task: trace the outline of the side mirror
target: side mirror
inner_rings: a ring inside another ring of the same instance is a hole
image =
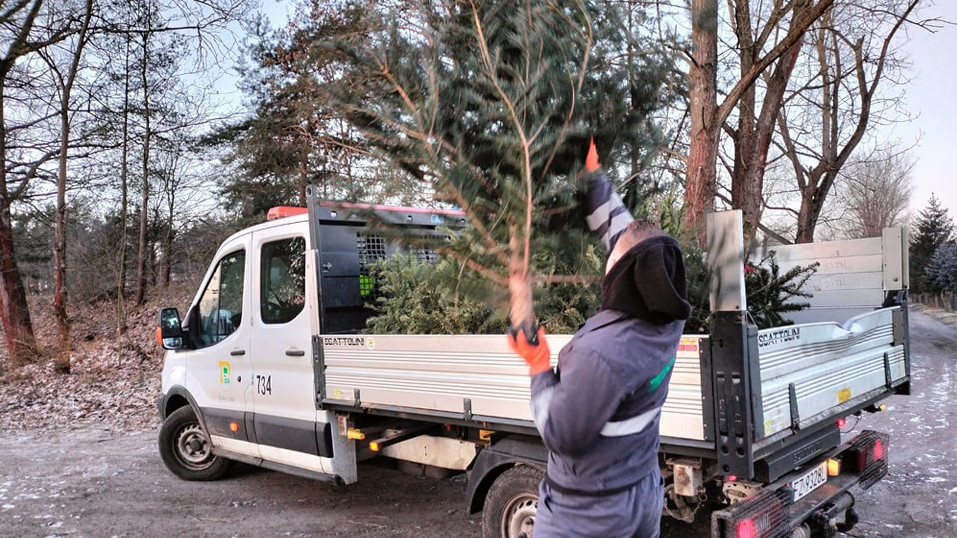
[[[163,348],[172,350],[183,349],[183,333],[180,316],[177,308],[165,308],[160,311],[160,320],[158,334],[158,339]]]

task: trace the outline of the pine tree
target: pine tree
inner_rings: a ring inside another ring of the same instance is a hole
[[[608,165],[643,141],[647,153],[655,132],[647,118],[661,103],[660,82],[668,72],[657,54],[623,54],[633,42],[610,4],[568,0],[547,3],[477,2],[451,0],[400,13],[380,11],[382,32],[371,36],[370,42],[339,44],[352,57],[357,80],[366,81],[344,104],[346,115],[360,128],[379,154],[435,192],[438,199],[464,210],[472,227],[444,252],[484,277],[492,290],[509,290],[509,319],[513,327],[535,325],[531,293],[534,284],[569,280],[571,275],[540,274],[531,268],[538,252],[548,250],[585,252],[580,233],[584,220],[572,211],[580,186],[576,177],[590,137],[594,137],[603,161]]]
[[[229,142],[231,146],[228,161],[236,165],[237,173],[221,180],[226,206],[241,217],[259,221],[270,207],[277,205],[304,205],[306,185],[317,185],[323,198],[359,202],[380,202],[394,193],[390,186],[392,175],[370,166],[358,132],[331,106],[337,96],[356,84],[342,67],[343,53],[323,44],[329,41],[351,41],[372,31],[366,7],[350,2],[301,2],[287,27],[274,32],[265,20],[253,21],[251,42],[246,45],[246,63],[240,67],[241,86],[250,115],[236,124],[225,127],[207,141],[211,143]],[[405,205],[415,204],[407,197],[394,195],[393,200]]]
[[[932,256],[928,263],[923,275],[929,288],[936,290],[953,293],[957,293],[957,243],[950,241],[941,245]]]
[[[921,293],[939,291],[933,280],[928,278],[925,272],[938,248],[952,238],[954,227],[953,219],[948,215],[948,210],[942,207],[936,197],[932,195],[927,206],[921,211],[916,224],[916,230],[911,239],[909,249],[910,284],[913,292]]]
[[[820,263],[816,262],[806,266],[796,266],[782,274],[778,264],[775,251],[770,251],[756,265],[746,264],[745,269],[746,300],[748,311],[758,328],[767,328],[794,324],[793,321],[785,317],[786,313],[802,311],[811,305],[798,299],[809,298],[813,295],[803,289],[807,281],[817,270]]]

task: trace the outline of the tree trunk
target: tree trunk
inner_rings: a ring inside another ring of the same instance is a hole
[[[745,244],[749,245],[753,240],[762,216],[764,207],[764,180],[768,153],[785,93],[802,45],[801,40],[779,59],[773,73],[768,79],[760,114],[755,117],[754,110],[756,104],[753,98],[749,102],[750,109],[749,113],[740,115],[747,118],[747,124],[741,124],[739,128],[742,143],[736,146],[735,168],[732,180],[732,206],[742,210]]]
[[[147,265],[151,257],[148,248],[147,234],[148,230],[149,213],[150,179],[149,163],[151,139],[151,131],[148,76],[148,61],[149,52],[148,48],[149,38],[149,33],[143,35],[143,55],[140,75],[143,86],[143,99],[144,129],[142,153],[142,190],[138,242],[137,275],[137,282],[135,300],[135,305],[142,305],[145,301],[147,285]]]
[[[166,226],[166,232],[163,239],[162,248],[162,263],[160,281],[160,286],[165,289],[169,287],[171,283],[172,262],[173,258],[172,254],[174,235],[173,230],[172,211],[169,220]]]
[[[54,367],[57,373],[70,373],[70,325],[66,307],[67,303],[66,274],[66,239],[65,235],[66,217],[66,195],[67,157],[69,145],[69,104],[70,88],[64,88],[63,101],[61,112],[61,135],[57,185],[57,191],[54,233],[54,261],[55,269],[53,306],[56,322],[58,339],[57,350]]]
[[[824,206],[827,194],[837,177],[836,168],[834,171],[821,173],[816,170],[812,171],[808,178],[807,187],[802,190],[802,198],[798,213],[795,241],[796,244],[813,242],[815,230]]]
[[[684,221],[686,231],[693,234],[700,246],[704,246],[706,232],[704,222],[705,214],[713,210],[716,190],[718,144],[720,124],[716,121],[717,109],[717,0],[692,0],[692,59],[689,69],[689,91],[691,136],[686,175]]]
[[[525,241],[524,234],[519,233],[520,226],[514,223],[510,227],[509,248],[510,256],[508,265],[510,300],[509,318],[511,327],[516,329],[527,328],[530,332],[536,325],[533,301],[531,277],[527,250],[524,246]],[[526,335],[532,338],[532,333]]]
[[[756,145],[757,132],[756,125],[757,96],[756,87],[753,83],[743,90],[738,102],[738,121],[737,130],[732,134],[734,149],[734,164],[731,181],[731,207],[742,210],[745,245],[750,245],[750,239],[754,236],[755,214],[755,205],[760,211],[761,189],[755,190],[750,173],[754,168],[763,168],[763,161],[757,162],[752,154]],[[734,2],[734,32],[738,41],[739,75],[743,79],[753,70],[759,52],[756,48],[751,27],[750,3],[745,1]],[[752,203],[756,197],[759,203]]]
[[[5,97],[2,85],[0,85],[0,315],[8,354],[12,363],[16,365],[34,360],[36,353],[35,339],[26,296],[16,258],[9,201],[10,197],[7,180],[7,136],[5,110]]]
[[[25,291],[19,269],[15,259],[15,251],[10,209],[4,202],[0,210],[0,319],[3,325],[5,341],[11,361],[16,365],[34,361],[37,353],[35,339]]]
[[[66,286],[67,261],[66,256],[66,207],[67,165],[69,153],[71,129],[70,120],[70,108],[72,92],[80,67],[80,62],[86,42],[93,9],[92,0],[85,0],[83,21],[77,36],[76,47],[72,52],[71,61],[66,78],[62,80],[60,103],[60,151],[58,163],[57,192],[54,239],[55,285],[54,310],[57,324],[58,340],[58,347],[55,363],[55,371],[62,373],[70,373],[71,340],[69,319],[67,313],[68,292]]]
[[[297,191],[298,204],[304,208],[306,205],[306,188],[308,181],[308,156],[309,152],[306,146],[304,144],[303,147],[300,151]]]
[[[813,195],[805,193],[802,193],[802,198],[798,213],[795,240],[795,244],[809,243],[813,241],[817,218],[813,215],[818,212],[815,212],[812,206]],[[809,190],[817,190],[812,188]]]
[[[117,337],[121,337],[127,332],[126,295],[126,258],[128,246],[127,241],[128,210],[129,158],[129,81],[127,73],[124,85],[124,92],[122,118],[121,165],[120,175],[121,201],[119,211],[119,240],[117,256],[116,307],[116,327]],[[130,53],[127,48],[127,61]]]

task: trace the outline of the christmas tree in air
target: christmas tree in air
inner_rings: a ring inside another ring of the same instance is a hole
[[[369,33],[368,40],[337,43],[348,54],[355,77],[362,81],[344,104],[345,115],[361,129],[377,153],[433,188],[437,199],[463,209],[471,226],[442,249],[444,254],[484,278],[486,295],[507,292],[510,325],[531,334],[537,322],[533,306],[534,285],[576,281],[586,247],[584,218],[577,206],[581,191],[581,168],[593,136],[604,165],[622,157],[647,159],[655,142],[647,117],[660,105],[659,86],[666,71],[653,54],[637,54],[636,42],[626,31],[617,12],[602,2],[473,2],[452,0],[412,12],[380,12],[379,31]]]

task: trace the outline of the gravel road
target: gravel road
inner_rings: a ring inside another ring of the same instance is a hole
[[[106,430],[84,429],[50,434],[36,431],[0,434],[0,536],[6,538],[63,536],[78,537],[294,537],[371,536],[419,537],[432,536],[481,536],[479,519],[466,517],[464,511],[465,478],[437,479],[418,477],[381,467],[362,464],[358,484],[340,489],[329,483],[239,465],[223,480],[208,483],[184,482],[170,474],[161,463],[153,431],[119,435]]]
[[[481,536],[480,518],[467,516],[464,506],[465,477],[442,479],[419,477],[375,465],[361,465],[359,483],[343,488],[308,479],[239,465],[225,480],[207,483],[183,482],[166,471],[159,458],[155,430],[128,433],[88,426],[75,429],[0,431],[0,538],[64,536],[77,537],[280,537],[379,536],[412,537],[454,536],[467,538]],[[882,430],[891,433],[890,475],[857,500],[861,523],[846,536],[943,538],[957,536],[957,405],[957,325],[947,324],[920,312],[912,312],[913,394],[888,400],[888,412],[863,417],[853,428]],[[666,536],[682,536],[681,531],[666,530]]]

